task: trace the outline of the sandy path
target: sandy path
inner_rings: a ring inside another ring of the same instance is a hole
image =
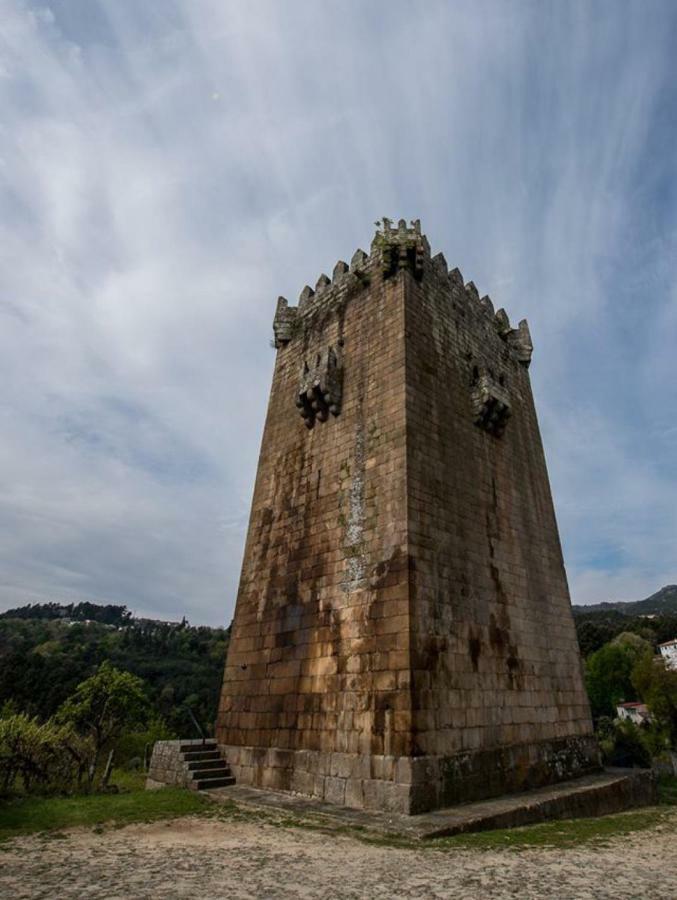
[[[53,900],[121,900],[190,898],[194,900],[251,900],[366,898],[373,900],[430,900],[440,898],[497,898],[577,900],[677,899],[677,823],[609,841],[607,845],[565,850],[544,849],[523,851],[416,850],[371,846],[347,837],[255,823],[185,818],[177,820],[97,833],[81,830],[69,832],[62,838],[28,837],[14,840],[0,849],[0,896],[18,900],[42,898]]]

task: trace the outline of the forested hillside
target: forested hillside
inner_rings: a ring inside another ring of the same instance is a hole
[[[627,612],[618,609],[613,605],[600,604],[594,607],[574,607],[575,622],[581,653],[585,658],[619,635],[628,632],[636,634],[648,641],[656,651],[659,644],[677,637],[677,611],[670,611],[663,614],[634,613],[638,603],[625,604]]]
[[[92,675],[102,661],[109,660],[117,668],[133,673],[143,679],[152,708],[171,730],[183,736],[192,736],[195,730],[188,713],[190,707],[200,723],[210,730],[216,711],[229,633],[228,629],[190,626],[187,622],[169,623],[133,618],[125,606],[100,606],[88,603],[66,606],[55,604],[36,605],[8,611],[0,616],[0,707],[6,703],[41,719],[49,718],[82,681]]]
[[[622,601],[604,602],[597,604],[585,606],[573,605],[574,615],[588,615],[592,613],[610,613],[617,612],[622,615],[629,616],[672,615],[677,616],[677,585],[667,585],[644,600],[623,602]]]

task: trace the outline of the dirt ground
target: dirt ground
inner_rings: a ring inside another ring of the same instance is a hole
[[[482,850],[405,849],[367,844],[350,837],[266,824],[187,817],[183,819],[103,831],[75,830],[56,837],[33,836],[16,839],[0,848],[0,896],[18,900],[42,898],[53,900],[119,900],[193,898],[200,900],[262,900],[364,898],[376,900],[426,900],[434,898],[549,900],[594,900],[631,898],[673,900],[677,897],[677,819],[654,829],[608,840],[603,846],[587,844],[574,849]]]

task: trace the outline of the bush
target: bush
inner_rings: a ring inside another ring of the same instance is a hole
[[[88,755],[91,750],[69,725],[58,725],[51,720],[43,723],[24,714],[13,714],[0,719],[0,783],[5,794],[20,782],[26,792],[37,790],[57,791],[71,789],[82,777]]]
[[[141,768],[138,763],[132,764],[132,760],[138,760],[142,763],[146,756],[147,749],[152,750],[153,745],[158,741],[177,739],[177,735],[172,731],[160,717],[154,717],[149,722],[146,730],[129,732],[123,735],[118,742],[116,750],[116,757],[120,766],[130,769]]]
[[[611,722],[607,719],[602,719],[597,733],[605,764],[613,766],[628,768],[635,767],[650,768],[652,755],[647,744],[647,735],[644,729],[627,720]]]
[[[653,658],[648,655],[640,660],[634,668],[632,674],[632,679],[634,686],[647,705],[652,716],[657,725],[663,729],[668,737],[670,745],[673,749],[677,749],[677,672],[667,668],[662,660]]]

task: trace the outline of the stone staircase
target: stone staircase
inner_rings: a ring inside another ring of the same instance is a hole
[[[214,739],[204,739],[206,740],[182,741],[179,747],[180,756],[188,775],[187,786],[194,790],[208,790],[212,788],[219,788],[235,784],[235,779],[227,763],[221,755]]]

